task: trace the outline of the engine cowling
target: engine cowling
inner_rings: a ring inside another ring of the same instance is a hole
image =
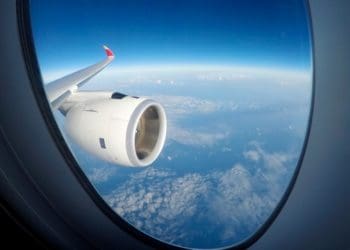
[[[115,98],[102,99],[87,101],[76,105],[71,108],[66,115],[65,130],[72,140],[79,145],[85,150],[103,160],[113,163],[127,166],[140,167],[146,166],[154,162],[159,155],[164,145],[166,134],[166,116],[163,107],[158,103],[150,99],[127,96],[122,95]]]

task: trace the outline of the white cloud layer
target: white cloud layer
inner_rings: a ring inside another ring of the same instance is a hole
[[[192,239],[211,232],[217,236],[215,244],[219,242],[234,242],[243,231],[247,236],[255,231],[269,216],[279,200],[287,183],[285,178],[287,172],[291,173],[291,164],[294,158],[286,153],[271,153],[266,151],[255,142],[251,144],[252,149],[246,153],[248,159],[255,161],[261,161],[261,165],[253,170],[239,163],[226,170],[213,172],[205,174],[189,173],[180,176],[169,170],[162,170],[151,167],[131,176],[129,180],[110,194],[104,197],[108,204],[121,216],[143,231],[168,242],[188,244]],[[199,223],[201,226],[200,230],[194,230],[193,223]],[[188,223],[193,225],[187,228]]]
[[[102,81],[114,79],[120,84],[125,82],[129,85],[138,84],[148,84],[152,82],[156,85],[160,84],[165,85],[183,84],[183,80],[203,82],[214,81],[217,83],[234,82],[239,82],[243,80],[265,79],[272,80],[277,84],[284,85],[290,85],[310,83],[311,77],[308,70],[293,70],[274,67],[267,68],[261,67],[233,65],[181,65],[161,65],[139,66],[110,66],[101,73],[96,76],[92,81]],[[45,83],[57,79],[85,67],[81,65],[73,68],[49,70],[41,72]]]
[[[222,103],[212,101],[188,96],[176,96],[160,95],[155,96],[150,97],[154,99],[163,104],[167,112],[172,115],[186,115],[195,113],[196,114],[204,114],[211,113],[217,111],[222,108]]]

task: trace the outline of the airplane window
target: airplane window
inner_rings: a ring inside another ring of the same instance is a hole
[[[312,101],[312,54],[308,7],[303,0],[262,0],[216,1],[212,0],[92,1],[46,1],[32,0],[30,5],[33,37],[47,98],[62,134],[81,168],[99,194],[114,212],[137,229],[154,238],[172,245],[191,248],[217,248],[238,245],[253,237],[271,217],[289,189],[298,169],[299,158],[303,153]]]

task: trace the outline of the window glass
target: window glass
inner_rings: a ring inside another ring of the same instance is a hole
[[[101,45],[105,44],[114,52],[114,60],[103,70],[83,85],[70,88],[54,101],[49,98],[53,113],[65,139],[85,174],[108,205],[127,222],[150,236],[170,244],[193,248],[212,248],[232,246],[249,238],[268,220],[286,191],[296,169],[306,135],[312,95],[312,59],[307,7],[303,0],[255,0],[217,1],[213,0],[93,1],[44,1],[34,0],[30,2],[33,36],[45,89],[49,92],[52,81],[106,59]],[[136,147],[136,159],[148,166],[128,166],[121,158],[131,145]],[[152,100],[161,105],[145,106],[141,116],[125,115],[129,110],[135,111],[142,100]],[[162,138],[163,124],[167,130],[163,148],[156,142]],[[135,134],[127,132],[133,120]],[[153,154],[156,159],[150,163],[146,160]]]

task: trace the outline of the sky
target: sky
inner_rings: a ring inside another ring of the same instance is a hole
[[[31,0],[31,13],[33,34],[37,53],[42,71],[50,71],[67,68],[82,67],[93,63],[103,58],[101,46],[105,44],[111,47],[117,56],[113,66],[176,65],[187,64],[263,66],[305,70],[310,68],[310,52],[308,22],[303,0],[263,0],[259,1],[247,0],[224,1],[204,0],[178,0],[174,1],[154,0],[100,1],[79,0],[73,1],[64,0],[58,1],[51,1]]]

